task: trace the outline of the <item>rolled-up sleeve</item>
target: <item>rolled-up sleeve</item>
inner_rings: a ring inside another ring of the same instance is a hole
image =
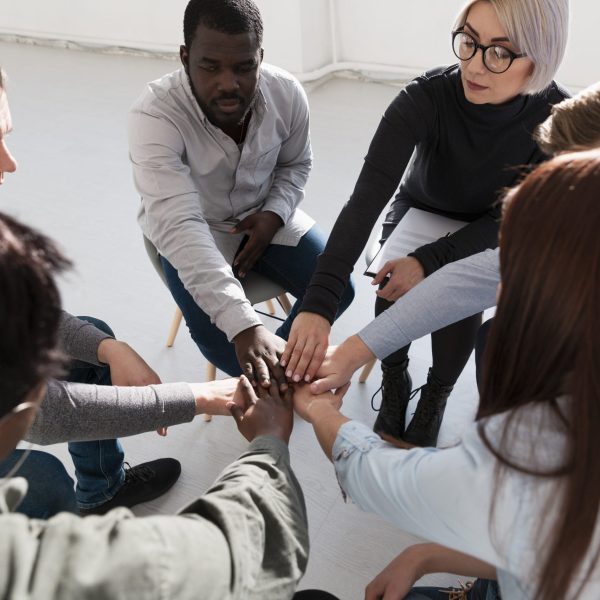
[[[462,444],[450,449],[417,448],[410,450],[401,450],[385,442],[364,425],[350,420],[340,428],[333,449],[333,459],[340,486],[350,499],[363,510],[379,514],[406,532],[480,558],[495,565],[504,564],[489,536],[481,534],[489,531],[490,506],[492,497],[494,465],[490,455],[482,450],[475,439],[476,452]]]

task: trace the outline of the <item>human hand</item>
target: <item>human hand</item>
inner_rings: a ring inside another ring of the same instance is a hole
[[[257,212],[246,217],[230,230],[231,233],[239,233],[246,232],[248,238],[243,248],[235,258],[233,266],[238,268],[238,274],[241,279],[248,273],[267,248],[278,229],[283,226],[283,221],[276,213],[269,211]]]
[[[335,392],[326,392],[315,396],[311,391],[310,386],[303,384],[294,386],[293,399],[294,409],[298,415],[306,421],[312,424],[320,410],[330,410],[339,411],[343,402],[343,398],[350,386],[349,383],[337,389]]]
[[[365,600],[401,600],[409,594],[415,583],[419,579],[425,574],[422,567],[423,563],[423,559],[420,544],[406,549],[388,564],[367,586],[365,592]]]
[[[326,354],[331,326],[327,319],[315,313],[307,312],[302,312],[294,319],[287,344],[281,358],[280,362],[283,367],[287,366],[286,376],[295,382],[305,381],[310,382],[317,373]]]
[[[287,383],[283,369],[278,361],[284,349],[285,341],[272,333],[261,324],[242,331],[233,339],[236,353],[242,371],[253,385],[258,383],[262,386],[268,388],[271,384],[271,375],[279,385],[282,392],[287,388]]]
[[[319,394],[329,390],[338,388],[349,382],[354,372],[363,365],[376,357],[364,343],[358,335],[353,335],[345,340],[340,346],[334,347],[330,347],[322,364],[317,373],[317,378],[310,386],[312,394]]]
[[[238,403],[230,402],[227,406],[237,425],[239,431],[249,442],[261,435],[272,435],[281,439],[287,444],[291,435],[293,424],[292,393],[289,388],[282,394],[275,383],[271,384],[268,390],[264,388],[258,388],[258,396],[246,377],[242,375],[239,382],[239,393],[247,408],[244,410]]]
[[[195,398],[196,408],[196,414],[221,415],[230,416],[231,413],[227,406],[232,402],[239,405],[244,410],[247,408],[244,396],[239,385],[239,378],[228,378],[224,379],[200,383],[189,383]]]
[[[396,300],[406,293],[425,278],[424,270],[420,262],[415,257],[404,257],[391,261],[387,261],[382,268],[371,281],[372,285],[380,285],[389,274],[389,280],[382,289],[377,290],[376,294],[380,297],[391,302]]]

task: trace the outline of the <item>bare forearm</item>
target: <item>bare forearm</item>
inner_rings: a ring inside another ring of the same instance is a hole
[[[320,445],[328,458],[332,461],[332,453],[334,444],[340,427],[350,419],[341,414],[338,410],[325,403],[316,402],[309,408],[310,416],[310,420]]]
[[[437,544],[425,543],[410,547],[405,552],[412,553],[420,565],[419,570],[420,576],[430,573],[451,573],[467,577],[476,577],[488,579],[496,579],[496,570],[494,566],[473,557]]]

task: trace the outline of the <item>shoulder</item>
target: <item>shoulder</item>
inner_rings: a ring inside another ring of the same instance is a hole
[[[459,70],[458,65],[446,66],[448,65],[433,68],[423,73],[410,82],[409,86],[413,84],[426,89],[449,89],[454,87],[459,76]]]
[[[177,104],[177,98],[185,98],[187,94],[186,89],[188,85],[184,69],[180,68],[157,79],[148,83],[140,95],[133,104],[131,108],[131,112],[147,112],[152,114],[167,111]]]
[[[565,87],[553,80],[546,88],[537,94],[534,95],[535,100],[541,104],[546,105],[553,105],[562,102],[562,101],[571,97],[571,95]]]
[[[261,92],[274,96],[284,95],[288,96],[291,94],[297,96],[306,97],[305,91],[302,85],[296,77],[287,71],[283,69],[264,62],[261,66]]]

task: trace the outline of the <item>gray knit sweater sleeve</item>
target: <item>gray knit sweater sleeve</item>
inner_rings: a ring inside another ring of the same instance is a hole
[[[191,421],[195,414],[195,398],[188,383],[178,383],[133,387],[100,386],[51,380],[47,382],[47,394],[26,437],[28,441],[43,445],[69,441],[86,441],[128,436],[154,430],[160,427],[169,426]]]
[[[495,305],[497,287],[500,280],[499,265],[499,250],[495,249],[479,253],[449,264],[435,272],[399,299],[395,303],[359,332],[359,337],[379,359],[385,358],[393,352],[419,338]]]
[[[63,311],[59,326],[59,330],[58,334],[60,347],[66,353],[69,358],[93,364],[99,365],[97,354],[99,344],[102,340],[113,337],[103,332],[90,323],[82,320]]]

